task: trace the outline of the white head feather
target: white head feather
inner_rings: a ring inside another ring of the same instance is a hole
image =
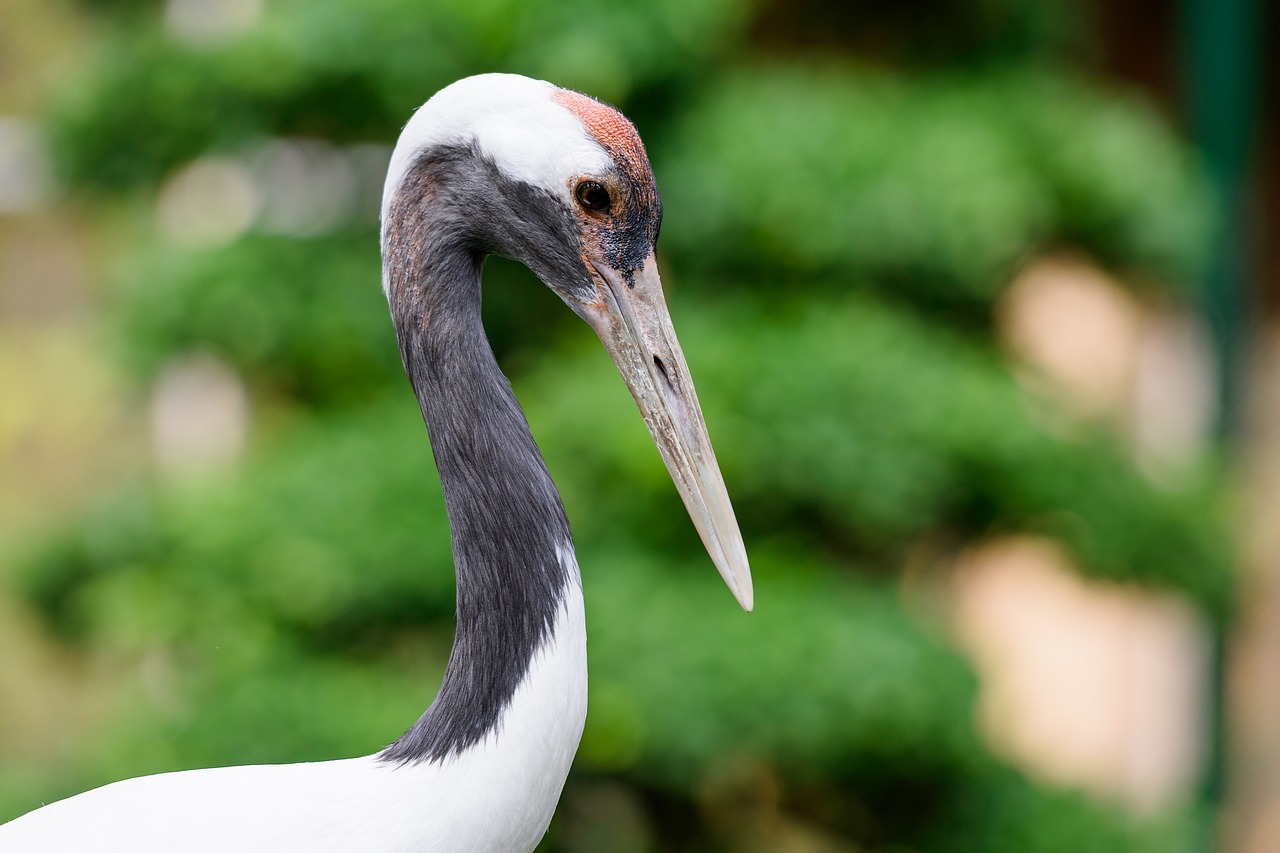
[[[414,113],[399,137],[391,158],[382,203],[382,219],[384,229],[392,198],[418,154],[425,149],[441,144],[473,142],[506,176],[546,189],[570,201],[570,183],[576,177],[605,172],[612,160],[575,115],[552,99],[557,87],[550,83],[513,74],[491,73],[464,78],[439,91]]]

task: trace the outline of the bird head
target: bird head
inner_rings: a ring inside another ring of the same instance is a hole
[[[596,332],[624,378],[714,564],[744,609],[753,608],[752,582],[742,538],[715,457],[689,371],[666,307],[655,254],[662,213],[654,176],[643,145],[633,125],[616,109],[586,95],[515,74],[485,74],[460,80],[437,93],[415,113],[403,131],[393,153],[383,199],[384,289],[393,305],[405,298],[397,271],[411,252],[413,264],[430,264],[432,256],[498,254],[524,263]]]

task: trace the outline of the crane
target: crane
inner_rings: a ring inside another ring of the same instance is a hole
[[[581,581],[566,513],[516,399],[495,358],[481,323],[481,272],[488,254],[507,256],[526,265],[597,333],[630,390],[713,562],[744,610],[754,605],[746,553],[686,364],[667,311],[654,256],[662,210],[647,153],[633,125],[615,109],[584,94],[514,74],[484,74],[460,80],[439,91],[411,116],[392,153],[381,206],[382,281],[403,363],[426,423],[445,498],[456,572],[458,625],[440,690],[424,714],[400,738],[374,755],[329,761],[180,771],[124,780],[45,806],[0,827],[2,853],[227,853],[344,853],[530,851],[549,824],[578,745],[586,714],[586,633]]]

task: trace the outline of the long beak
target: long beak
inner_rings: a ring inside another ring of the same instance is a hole
[[[733,510],[714,453],[685,358],[675,334],[665,302],[655,258],[651,253],[641,268],[628,276],[605,265],[596,265],[598,302],[573,306],[595,330],[617,366],[633,396],[703,542],[719,572],[745,611],[753,609],[753,588],[747,556]]]

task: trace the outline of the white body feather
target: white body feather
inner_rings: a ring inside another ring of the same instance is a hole
[[[168,773],[121,781],[51,804],[0,827],[0,852],[7,853],[507,853],[532,850],[545,834],[579,742],[587,708],[584,605],[575,567],[552,636],[535,657],[494,734],[448,761],[395,766],[373,756],[325,762],[233,767]]]

